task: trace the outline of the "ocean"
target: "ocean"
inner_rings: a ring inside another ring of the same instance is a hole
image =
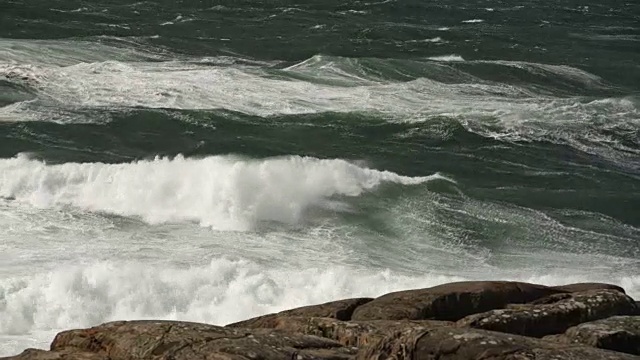
[[[220,0],[96,1],[78,0],[0,0],[0,356],[16,354],[28,347],[46,348],[57,331],[128,319],[179,319],[220,325],[284,309],[349,297],[376,296],[395,290],[426,287],[457,280],[519,280],[550,285],[597,280],[623,286],[631,296],[640,297],[640,3],[636,1],[362,0]]]

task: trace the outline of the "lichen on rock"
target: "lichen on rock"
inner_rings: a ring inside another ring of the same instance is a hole
[[[629,315],[635,313],[636,309],[635,302],[625,294],[616,290],[590,290],[590,291],[552,295],[527,304],[511,305],[504,309],[493,310],[468,316],[458,321],[458,326],[465,327],[470,327],[536,337],[562,333],[570,327],[581,323],[619,315]]]
[[[548,340],[571,344],[582,344],[599,348],[640,355],[640,316],[615,316],[591,322],[583,323],[568,329],[564,334],[546,338]]]

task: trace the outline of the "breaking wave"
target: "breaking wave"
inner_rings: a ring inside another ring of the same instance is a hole
[[[296,156],[258,160],[252,160],[229,156],[214,156],[201,159],[190,159],[179,156],[173,159],[161,158],[122,164],[72,163],[53,165],[19,156],[15,158],[0,160],[0,196],[42,207],[71,206],[90,211],[103,212],[125,216],[138,216],[150,223],[159,223],[181,221],[194,221],[206,226],[221,230],[247,230],[257,223],[266,221],[294,224],[302,220],[305,212],[313,207],[326,206],[331,197],[357,196],[387,182],[405,185],[416,185],[435,179],[446,179],[438,174],[424,177],[408,177],[358,166],[341,159],[326,160]]]

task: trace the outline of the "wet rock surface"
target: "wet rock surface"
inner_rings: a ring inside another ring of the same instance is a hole
[[[454,282],[431,288],[390,293],[375,299],[365,298],[349,299],[298,308],[230,324],[225,327],[196,323],[172,321],[128,321],[112,322],[89,328],[61,332],[54,338],[49,351],[30,349],[4,360],[122,360],[146,359],[187,360],[348,360],[381,359],[467,360],[559,360],[640,359],[640,317],[634,316],[638,311],[637,303],[615,285],[589,283],[553,287],[515,282]]]

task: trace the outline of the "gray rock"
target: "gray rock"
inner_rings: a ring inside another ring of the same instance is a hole
[[[404,319],[415,320],[429,319],[455,321],[468,315],[504,307],[511,303],[526,303],[553,294],[564,293],[564,291],[553,289],[545,286],[516,282],[494,281],[480,281],[478,282],[463,282],[451,283],[425,289],[395,292],[382,296],[356,308],[352,316],[352,320],[400,320]]]
[[[577,283],[571,284],[551,287],[555,289],[568,292],[581,292],[593,290],[616,290],[625,293],[625,290],[621,287],[616,285],[603,283]]]
[[[329,302],[321,304],[302,307],[284,311],[274,314],[270,314],[230,324],[226,325],[229,327],[260,328],[274,327],[267,325],[277,319],[285,316],[300,317],[317,317],[332,318],[344,321],[350,320],[354,311],[356,308],[373,300],[372,298],[356,298]]]
[[[582,344],[594,347],[622,352],[631,354],[640,355],[640,316],[615,316],[595,321],[584,323],[568,329],[564,334],[546,338],[545,339],[571,344]]]
[[[363,347],[386,336],[391,332],[402,330],[415,329],[429,329],[444,326],[451,326],[455,323],[450,322],[430,320],[421,320],[417,321],[403,320],[398,321],[390,320],[354,321],[347,322],[329,318],[314,318],[282,316],[283,317],[270,318],[270,321],[251,324],[256,327],[272,328],[298,334],[313,335],[322,337],[334,340],[345,346]]]
[[[412,329],[405,331],[398,331],[372,344],[358,353],[357,360],[380,360],[384,359],[405,360],[575,360],[639,360],[640,357],[583,346],[560,344],[522,336],[468,328],[444,327],[440,327],[432,329]]]
[[[188,360],[195,359],[259,359],[263,360],[298,359],[330,360],[351,359],[355,355],[356,349],[344,347],[337,342],[320,337],[288,333],[272,329],[257,329],[251,330],[219,327],[211,325],[183,322],[164,321],[132,321],[107,323],[93,328],[66,331],[58,334],[51,345],[51,352],[87,352],[106,357],[111,360],[156,359]]]
[[[552,295],[529,304],[511,305],[505,309],[493,310],[478,314],[471,315],[459,321],[458,326],[478,328],[528,336],[541,337],[546,335],[563,333],[570,327],[586,322],[592,321],[616,315],[629,315],[635,313],[636,309],[635,302],[623,293],[616,290],[593,290],[584,292]]]

